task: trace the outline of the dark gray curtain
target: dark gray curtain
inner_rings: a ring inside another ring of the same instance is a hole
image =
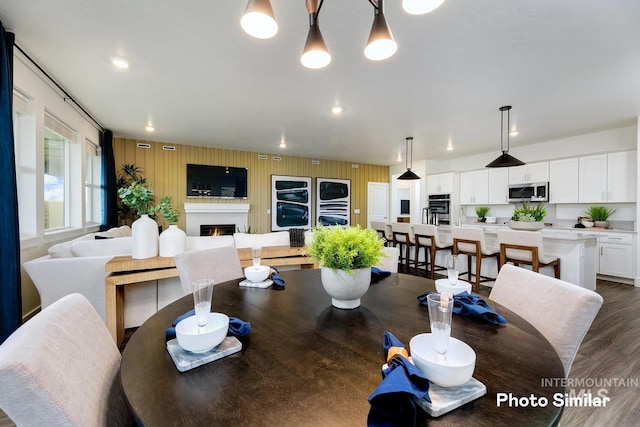
[[[102,229],[108,229],[118,225],[117,198],[117,180],[113,148],[113,135],[110,130],[106,129],[101,134],[101,139],[100,143],[102,151],[102,176],[103,198],[103,208]]]
[[[14,33],[6,32],[0,21],[0,183],[0,216],[3,225],[0,234],[0,343],[4,342],[6,338],[20,326],[22,314],[20,264],[20,250],[17,191],[12,113],[13,85],[13,49],[15,38]]]

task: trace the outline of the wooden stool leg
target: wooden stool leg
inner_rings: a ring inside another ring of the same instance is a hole
[[[474,292],[479,293],[479,288],[481,276],[481,271],[482,257],[476,257],[476,274],[475,281]]]

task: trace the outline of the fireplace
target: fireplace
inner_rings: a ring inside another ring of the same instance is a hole
[[[184,203],[184,211],[186,215],[186,232],[187,236],[201,236],[201,225],[210,225],[214,224],[221,225],[229,225],[233,230],[229,233],[233,233],[236,229],[243,230],[248,227],[248,216],[250,205],[237,203]]]
[[[212,236],[233,235],[236,229],[235,224],[200,224],[200,236]]]

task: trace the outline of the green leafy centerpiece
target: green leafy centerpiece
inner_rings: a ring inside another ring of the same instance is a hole
[[[479,206],[475,208],[475,212],[478,218],[478,222],[484,222],[486,221],[486,217],[490,210],[490,208],[486,206]]]
[[[312,241],[308,247],[308,255],[320,265],[322,283],[325,290],[332,298],[332,305],[337,308],[352,309],[360,306],[360,299],[368,289],[371,277],[371,267],[379,263],[384,254],[384,240],[380,239],[376,231],[372,229],[363,229],[359,225],[354,227],[325,227],[319,226],[314,229]]]
[[[584,213],[594,221],[596,227],[604,228],[608,228],[608,218],[615,213],[616,209],[600,205],[590,206]]]
[[[511,219],[508,225],[511,229],[528,230],[533,231],[541,229],[544,227],[544,219],[547,213],[543,203],[539,203],[534,207],[523,201],[522,207],[514,209]]]

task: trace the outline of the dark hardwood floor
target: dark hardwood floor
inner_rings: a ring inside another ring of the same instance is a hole
[[[582,389],[591,389],[593,395],[600,389],[606,389],[610,400],[605,407],[569,407],[565,409],[559,425],[563,427],[592,426],[611,426],[622,427],[640,426],[640,315],[637,314],[640,307],[640,289],[629,285],[598,280],[597,291],[604,297],[604,303],[585,338],[575,359],[569,375],[569,380],[587,385],[568,387],[577,394]],[[0,410],[0,427],[15,426]],[[481,295],[488,296],[491,288],[481,287]],[[125,341],[130,337],[134,330],[127,330]],[[587,382],[593,382],[597,384],[589,387]],[[606,381],[616,384],[603,385]]]

